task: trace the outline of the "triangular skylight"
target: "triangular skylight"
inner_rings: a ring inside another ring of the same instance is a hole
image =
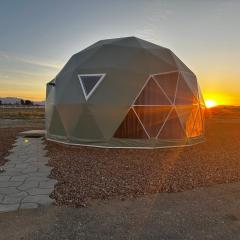
[[[90,99],[88,98],[90,97],[101,82],[105,76],[107,74],[78,74],[78,76],[84,95],[86,100]]]

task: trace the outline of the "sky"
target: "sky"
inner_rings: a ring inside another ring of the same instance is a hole
[[[53,79],[72,55],[99,40],[109,38],[135,36],[171,49],[196,75],[200,84],[205,100],[214,100],[219,104],[240,105],[240,33],[239,29],[240,17],[240,0],[234,0],[147,0],[64,0],[1,0],[0,5],[0,97],[13,96],[37,101],[45,99],[45,83]]]

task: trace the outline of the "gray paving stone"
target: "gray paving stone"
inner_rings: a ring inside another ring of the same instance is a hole
[[[12,169],[6,169],[5,167],[6,172],[5,172],[2,174],[0,175],[5,176],[18,176],[23,174],[20,170]]]
[[[52,179],[45,181],[41,181],[39,185],[40,188],[49,188],[54,189],[54,185],[58,182],[56,180]]]
[[[2,201],[5,196],[6,195],[0,194],[0,203]]]
[[[40,164],[44,165],[48,163],[48,159],[43,158],[39,158],[35,160],[34,163],[36,164]]]
[[[48,171],[52,169],[52,167],[44,165],[45,164],[41,164],[43,165],[38,167],[38,172],[42,172],[41,171],[43,172]]]
[[[25,197],[22,201],[22,203],[37,203],[43,205],[48,205],[53,203],[55,201],[52,199],[48,197],[50,196],[46,195],[37,195],[33,196],[29,196]]]
[[[45,173],[41,172],[29,173],[28,176],[31,177],[40,177],[44,179],[46,179],[46,176],[47,178],[50,174],[50,170],[49,172],[43,172]]]
[[[17,188],[20,190],[24,190],[24,191],[29,189],[36,188],[40,185],[39,181],[27,181],[25,182]]]
[[[19,208],[20,209],[29,209],[38,208],[39,205],[36,203],[22,203]]]
[[[44,147],[44,141],[41,139],[29,139],[28,143],[24,143],[25,138],[19,137],[16,141],[13,148],[7,158],[9,161],[4,165],[5,172],[0,175],[0,211],[9,211],[28,208],[35,208],[41,205],[51,204],[55,201],[48,196],[54,190],[54,186],[57,182],[56,180],[48,178],[52,168],[46,164],[48,164],[48,157],[46,157],[47,151]]]
[[[44,163],[36,161],[36,162],[27,163],[30,164],[38,168],[43,167],[41,166],[45,166]]]
[[[46,165],[48,163],[48,159],[46,158],[40,158],[34,163],[40,163],[44,165]]]
[[[39,172],[43,173],[47,173],[45,174],[50,173],[51,173],[51,172],[53,168],[49,167],[48,169],[40,169]]]
[[[7,204],[19,204],[24,197],[28,196],[28,194],[24,192],[19,192],[21,193],[9,195],[5,196],[2,202],[0,203]]]
[[[8,195],[12,194],[16,194],[20,192],[16,187],[0,187],[0,194]]]
[[[25,169],[30,166],[29,165],[28,163],[17,163],[16,165],[15,163],[15,168],[18,169]]]
[[[4,181],[8,181],[10,178],[10,176],[1,176],[0,174],[0,182]]]
[[[25,191],[29,193],[29,194],[33,196],[38,195],[49,195],[53,190],[49,188],[32,188],[34,189],[29,189]]]
[[[29,166],[29,167],[21,171],[23,174],[28,173],[32,173],[37,172],[38,168],[37,167]]]
[[[10,181],[21,181],[22,182],[26,180],[26,178],[30,177],[27,175],[20,175],[18,176],[12,176],[10,179]]]
[[[10,162],[5,163],[4,168],[12,168],[16,166],[16,163],[13,163],[12,161],[8,161]]]
[[[14,211],[18,210],[19,206],[19,204],[0,204],[0,212],[5,212]]]
[[[40,164],[46,165],[48,162],[48,160],[42,160],[40,161],[36,162],[38,163],[42,163]]]
[[[33,177],[35,176],[31,176],[27,178],[27,181],[43,181],[47,179],[49,178],[46,176],[45,177],[37,176]]]
[[[3,187],[16,187],[21,185],[22,183],[22,181],[1,181],[0,184],[0,188]]]
[[[34,164],[35,162],[31,159],[26,159],[22,162],[24,163],[29,164]]]
[[[12,176],[7,175],[6,172],[1,172],[0,175],[0,177],[6,177],[10,178]]]

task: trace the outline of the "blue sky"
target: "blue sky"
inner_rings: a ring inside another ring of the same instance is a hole
[[[240,17],[240,1],[236,0],[225,1],[221,0],[204,0],[200,1],[188,0],[170,0],[166,1],[160,0],[151,0],[111,1],[107,0],[83,1],[43,0],[39,1],[33,0],[2,0],[0,4],[0,92],[0,96],[17,96],[39,100],[44,98],[45,90],[45,83],[53,78],[70,57],[74,53],[101,39],[129,36],[136,36],[169,48],[177,54],[197,75],[203,90],[205,98],[214,98],[220,103],[224,101],[229,104],[240,104],[239,88],[240,90],[240,70],[239,66],[240,52],[240,33],[239,29]]]

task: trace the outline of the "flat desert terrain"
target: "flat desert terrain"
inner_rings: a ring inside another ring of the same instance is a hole
[[[87,148],[66,146],[46,141],[46,148],[50,158],[49,165],[53,167],[51,175],[59,181],[51,195],[56,201],[56,206],[0,214],[0,226],[1,232],[0,239],[33,239],[37,240],[86,239],[187,239],[239,239],[240,231],[239,225],[240,221],[239,201],[240,197],[240,107],[219,107],[206,110],[206,142],[190,147],[184,148],[149,150],[127,150]],[[44,119],[14,119],[5,118],[0,120],[0,164],[4,164],[4,158],[8,153],[19,131],[30,129],[44,129]]]
[[[240,107],[228,107],[211,108],[206,111],[206,140],[204,143],[189,147],[182,148],[147,150],[113,149],[101,149],[97,148],[68,146],[51,142],[46,142],[46,147],[50,158],[49,165],[54,167],[50,175],[59,181],[54,191],[50,196],[56,200],[57,205],[86,206],[92,201],[99,199],[129,199],[150,194],[165,192],[176,192],[188,190],[198,187],[209,186],[217,184],[235,182],[240,180]],[[30,117],[24,120],[23,119],[13,120],[4,118],[0,120],[0,163],[4,164],[4,156],[6,156],[18,132],[29,129],[44,129],[43,110],[35,109],[32,111],[27,111]],[[11,116],[15,114],[11,111]],[[42,119],[38,117],[42,115]]]

